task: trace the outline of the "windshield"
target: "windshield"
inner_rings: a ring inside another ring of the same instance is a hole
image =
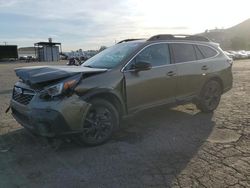
[[[110,47],[94,56],[85,62],[82,66],[97,68],[106,68],[110,69],[113,68],[118,65],[130,54],[137,48],[140,43],[141,42],[127,42],[129,43],[124,43],[113,45],[115,46]]]

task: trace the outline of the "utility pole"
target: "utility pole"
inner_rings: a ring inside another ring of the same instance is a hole
[[[2,42],[5,44],[6,47],[7,43],[6,41]]]

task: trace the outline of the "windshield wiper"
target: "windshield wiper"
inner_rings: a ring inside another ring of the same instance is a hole
[[[93,68],[92,66],[88,65],[83,65],[84,67]]]
[[[83,65],[83,67],[93,68],[100,69],[109,69],[111,68],[103,67],[94,67],[90,65]]]

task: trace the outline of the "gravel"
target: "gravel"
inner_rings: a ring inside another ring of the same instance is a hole
[[[19,126],[12,117],[4,112],[8,105],[10,95],[13,84],[17,79],[14,75],[13,68],[25,64],[0,64],[0,99],[2,103],[0,110],[0,187],[44,187],[48,188],[65,187],[105,187],[109,188],[126,187],[133,187],[137,188],[144,187],[250,187],[250,75],[250,60],[235,61],[233,68],[234,82],[233,89],[223,95],[218,109],[213,114],[204,114],[199,112],[193,104],[179,106],[171,109],[161,107],[141,112],[134,117],[123,122],[123,129],[118,131],[108,143],[97,147],[81,147],[68,140],[49,142],[45,139],[31,135]]]

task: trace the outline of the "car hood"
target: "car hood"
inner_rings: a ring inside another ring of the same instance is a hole
[[[107,69],[92,68],[81,66],[35,66],[31,67],[24,67],[15,69],[16,75],[22,80],[26,83],[31,84],[29,85],[37,84],[49,81],[57,80],[65,78],[81,73],[85,74],[90,73],[99,73],[107,71]]]

